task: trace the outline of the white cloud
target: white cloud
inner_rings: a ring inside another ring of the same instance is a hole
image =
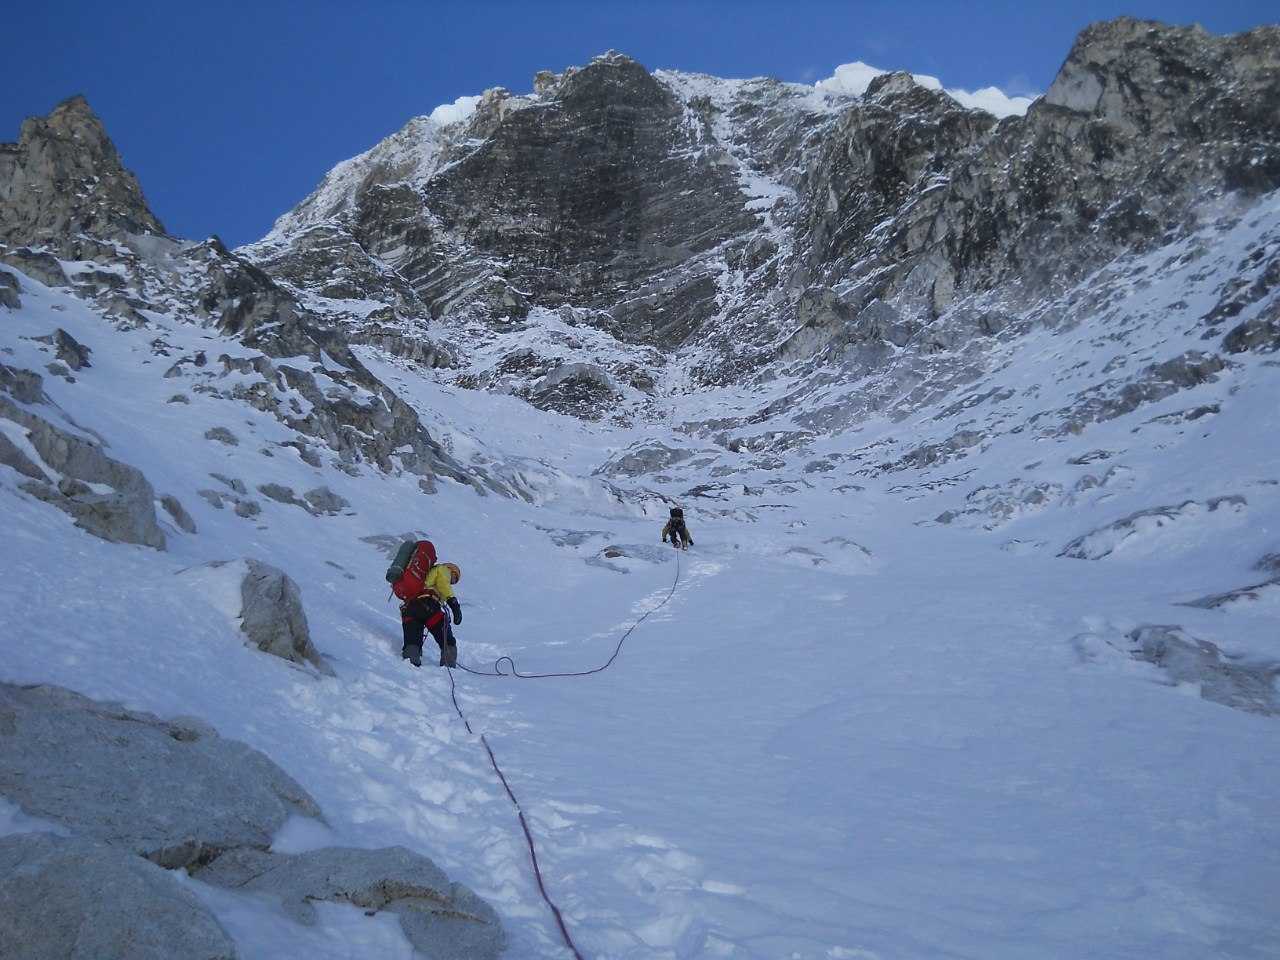
[[[987,87],[973,92],[956,89],[949,89],[944,91],[967,108],[983,110],[999,118],[1016,115],[1024,115],[1035,98],[1022,96],[1010,97],[996,87]]]
[[[833,77],[819,81],[815,85],[818,89],[827,92],[859,96],[864,95],[873,79],[887,72],[859,61],[854,63],[838,66]]]
[[[983,110],[1001,118],[1013,115],[1024,115],[1034,98],[1029,97],[1010,97],[996,87],[989,87],[973,92],[957,89],[945,88],[939,79],[928,75],[911,74],[916,83],[928,89],[944,92],[967,108]],[[859,62],[837,66],[833,76],[814,84],[819,91],[831,93],[858,96],[864,95],[874,78],[890,72]]]

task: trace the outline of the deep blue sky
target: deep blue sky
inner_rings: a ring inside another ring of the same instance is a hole
[[[417,115],[497,85],[525,95],[537,70],[561,71],[614,48],[652,69],[674,69],[733,78],[765,76],[807,84],[831,76],[837,66],[856,61],[936,76],[947,86],[971,90],[994,85],[1013,95],[1044,92],[1078,35],[1090,22],[1128,15],[1174,23],[1200,23],[1213,33],[1230,33],[1280,19],[1277,0],[991,0],[685,0],[348,0],[23,0],[8,6],[0,26],[0,142],[16,142],[24,117],[44,114],[77,92],[87,97],[170,234],[197,240],[216,233],[232,247],[260,238],[337,163],[364,151]]]

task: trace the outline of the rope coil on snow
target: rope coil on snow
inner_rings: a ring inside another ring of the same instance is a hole
[[[525,674],[518,671],[512,658],[504,655],[495,660],[492,671],[478,671],[458,663],[457,669],[476,676],[510,676],[522,679],[537,679],[587,676],[603,672],[611,666],[620,654],[623,645],[633,631],[651,615],[664,607],[672,597],[679,583],[681,576],[679,550],[676,554],[676,574],[670,591],[660,603],[646,612],[628,628],[619,640],[614,652],[603,665],[589,670],[570,672],[557,672],[537,674]],[[506,672],[501,668],[504,663],[510,666],[510,672]]]

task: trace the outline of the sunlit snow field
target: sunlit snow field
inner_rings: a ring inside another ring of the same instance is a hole
[[[1128,633],[1143,624],[1172,624],[1247,661],[1280,659],[1276,592],[1222,611],[1182,604],[1264,579],[1251,565],[1280,549],[1280,376],[1272,359],[1246,354],[1232,380],[1057,440],[1009,432],[961,462],[909,473],[758,471],[726,479],[691,467],[649,488],[683,503],[696,546],[681,554],[658,542],[664,507],[654,498],[618,503],[589,472],[656,428],[613,429],[536,411],[517,400],[446,387],[365,356],[457,457],[520,458],[533,502],[483,495],[447,480],[429,497],[409,478],[310,466],[277,444],[290,436],[280,422],[249,407],[192,391],[149,346],[161,334],[176,352],[243,350],[201,328],[158,317],[159,330],[114,330],[79,301],[24,280],[23,309],[0,314],[1,362],[42,371],[51,358],[36,338],[60,326],[94,351],[73,382],[46,375],[47,397],[192,513],[198,534],[169,529],[168,551],[100,542],[19,490],[17,474],[0,467],[6,533],[0,546],[0,680],[57,684],[166,717],[190,713],[263,751],[312,793],[328,822],[292,822],[276,848],[404,845],[431,858],[501,913],[511,958],[570,956],[537,886],[515,808],[452,701],[487,739],[530,823],[547,888],[584,958],[791,960],[1276,957],[1280,936],[1280,720],[1202,699],[1199,689],[1129,655]],[[237,941],[243,960],[410,958],[413,951],[390,919],[323,904],[318,928],[300,927],[258,900],[187,879]],[[398,616],[383,579],[388,553],[365,538],[427,535],[463,571],[457,672],[400,660]],[[337,674],[326,678],[248,648],[238,630],[237,582],[203,563],[248,556],[279,566],[300,584],[314,642]],[[327,486],[351,505],[334,517],[263,498],[260,515],[242,519],[200,497],[218,474],[256,485]],[[935,518],[965,508],[970,490],[1023,477],[1059,484],[1063,497],[994,526]],[[1246,505],[1139,527],[1097,560],[1058,556],[1070,541],[1142,509],[1238,495]],[[1060,359],[1029,344],[1007,370],[1044,384],[1036,406],[1053,410]],[[815,451],[853,451],[881,437],[928,429],[930,412],[898,425],[878,420]],[[1134,428],[1159,414],[1212,400],[1221,411],[1205,420]],[[523,674],[593,671],[618,653],[607,671],[541,680],[487,675],[504,656]],[[0,803],[0,833],[48,827]],[[698,417],[707,396],[670,399],[672,422]],[[699,482],[734,485],[718,499],[680,497]],[[1112,487],[1078,486],[1119,463],[1125,471]],[[1111,464],[1069,462],[1098,449],[1117,452]],[[205,439],[214,426],[231,430],[236,446]],[[713,401],[730,407],[748,398],[723,391]]]

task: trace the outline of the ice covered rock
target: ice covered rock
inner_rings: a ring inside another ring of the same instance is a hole
[[[620,396],[620,391],[606,371],[597,365],[586,363],[559,364],[535,385],[531,399],[536,407],[577,416],[589,420],[599,419],[614,400]]]
[[[1205,502],[1190,500],[1177,505],[1165,506],[1138,511],[1073,540],[1060,552],[1060,556],[1078,559],[1098,560],[1111,555],[1122,547],[1148,539],[1175,525],[1184,525],[1200,520],[1217,517],[1226,522],[1228,518],[1245,510],[1248,502],[1242,496],[1232,495],[1210,499]]]
[[[999,485],[982,486],[967,495],[964,507],[946,511],[936,518],[937,523],[950,523],[961,521],[993,530],[1021,516],[1043,509],[1058,499],[1063,492],[1060,484],[1049,482],[1039,482],[1018,478]]]
[[[1262,353],[1273,353],[1280,349],[1280,316],[1252,318],[1243,322],[1226,335],[1223,341],[1223,348],[1229,353],[1235,354],[1250,351]]]
[[[659,472],[686,461],[693,459],[696,455],[694,451],[670,446],[660,441],[640,440],[612,457],[595,471],[595,475],[615,478],[626,477],[636,477]]]
[[[1250,662],[1228,656],[1215,644],[1189,636],[1180,626],[1148,625],[1137,629],[1129,635],[1135,646],[1133,657],[1158,665],[1167,672],[1172,682],[1199,685],[1202,698],[1234,708],[1264,715],[1280,715],[1280,701],[1277,697],[1276,680],[1280,673],[1280,664],[1273,662]]]
[[[1058,432],[1062,434],[1080,434],[1088,425],[1112,420],[1185,390],[1215,381],[1228,364],[1220,355],[1193,350],[1147,367],[1128,380],[1102,382],[1082,393],[1069,410],[1062,411],[1063,422]]]

